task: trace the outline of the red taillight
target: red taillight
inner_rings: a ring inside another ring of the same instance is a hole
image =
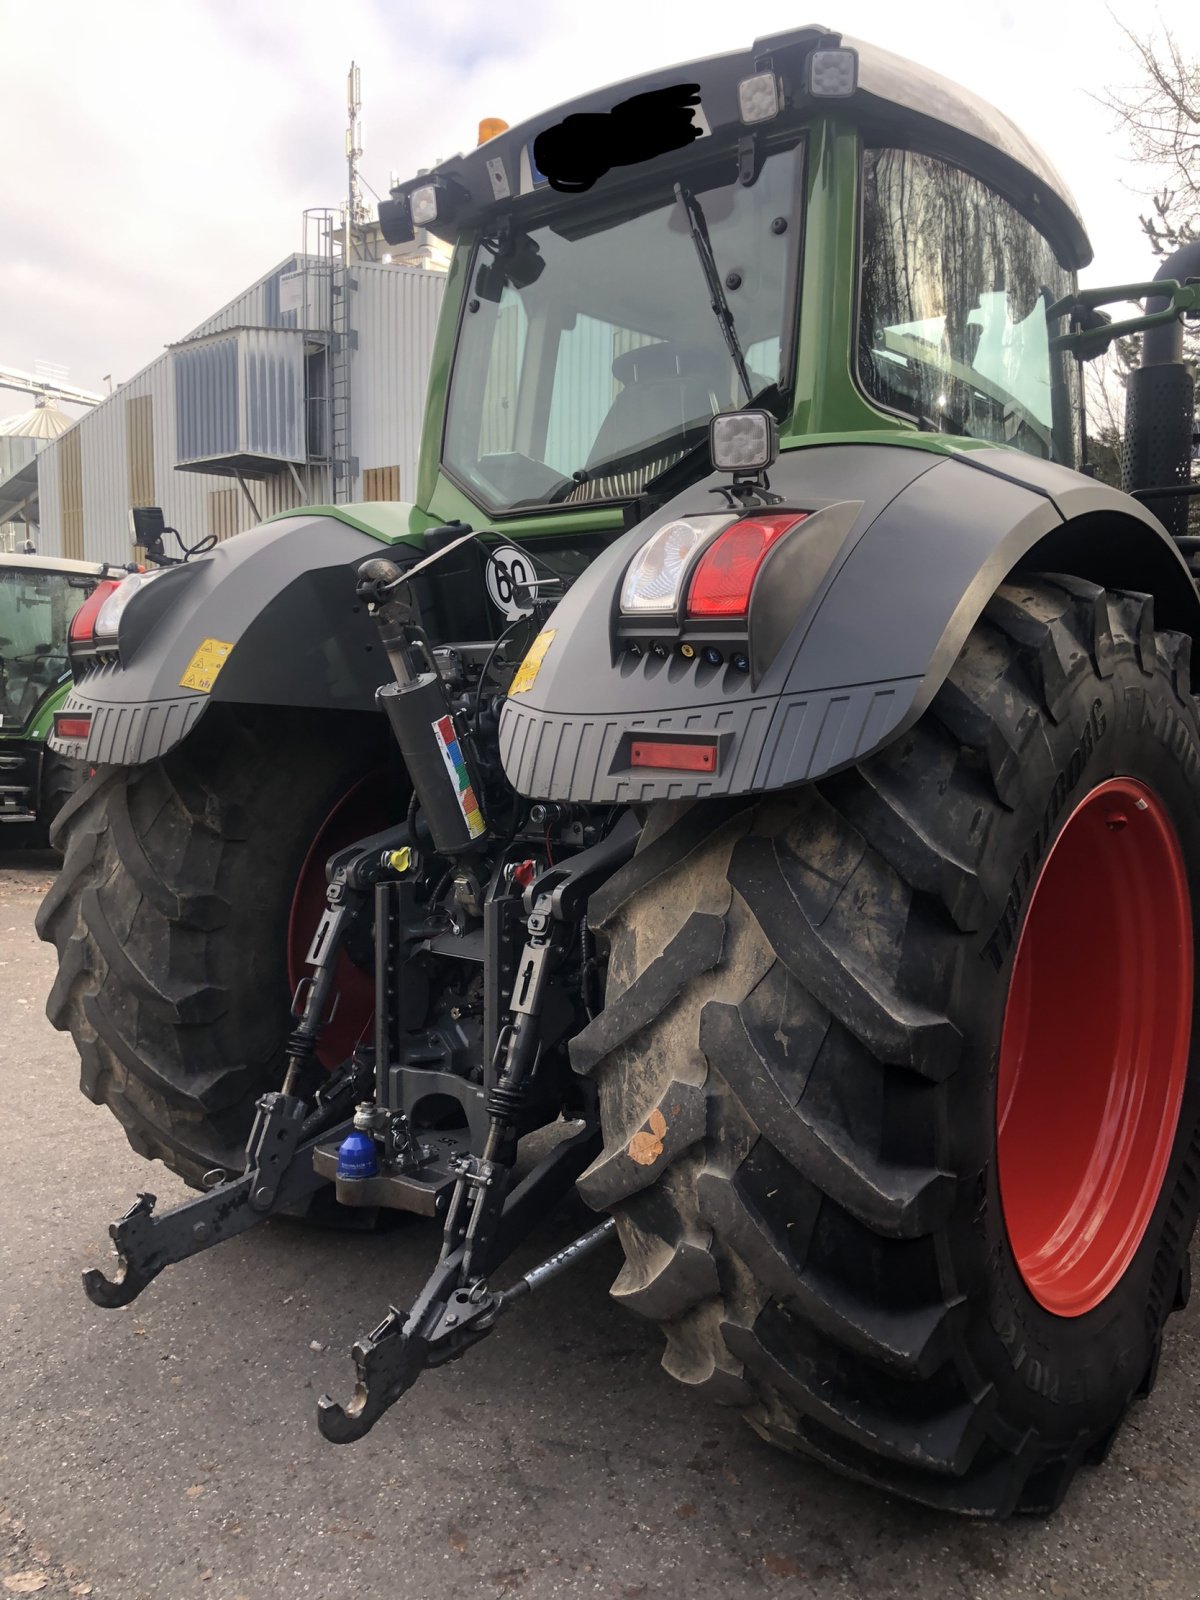
[[[689,618],[716,618],[739,617],[746,615],[754,582],[770,548],[782,537],[805,519],[807,513],[781,512],[742,519],[719,534],[705,550],[697,564],[689,586],[686,614]]]
[[[717,763],[717,747],[715,743],[633,740],[630,753],[630,766],[682,771],[715,772]]]
[[[90,733],[91,714],[73,714],[56,713],[54,719],[55,736],[64,739],[86,739]]]
[[[118,587],[120,580],[106,580],[100,581],[72,618],[69,630],[69,642],[80,644],[89,644],[93,642],[95,625],[98,614],[105,601]]]

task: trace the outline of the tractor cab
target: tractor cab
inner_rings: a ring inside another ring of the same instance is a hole
[[[1069,331],[1076,272],[1092,255],[1074,203],[1052,167],[1002,114],[925,69],[819,27],[759,40],[748,50],[641,77],[491,135],[480,147],[396,188],[380,210],[385,233],[398,243],[424,227],[456,246],[442,336],[454,346],[435,367],[421,504],[468,521],[607,510],[631,521],[709,473],[708,430],[715,413],[762,407],[775,417],[783,450],[835,433],[965,449],[1007,446],[1070,466],[1078,460],[1078,364],[1060,341]]]
[[[0,822],[38,823],[44,836],[49,811],[55,809],[65,791],[59,756],[46,761],[45,741],[52,728],[54,713],[66,699],[70,685],[68,638],[72,618],[99,582],[104,568],[94,563],[21,554],[0,554]]]
[[[24,730],[47,695],[69,677],[67,644],[70,620],[97,581],[101,570],[96,564],[59,560],[47,561],[32,555],[0,556],[0,732],[7,734]]]

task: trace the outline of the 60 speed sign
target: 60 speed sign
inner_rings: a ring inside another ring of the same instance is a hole
[[[510,545],[501,545],[489,550],[486,571],[486,584],[489,597],[510,621],[531,613],[531,606],[527,603],[519,603],[516,597],[519,590],[533,581],[535,574],[529,558],[525,553]]]

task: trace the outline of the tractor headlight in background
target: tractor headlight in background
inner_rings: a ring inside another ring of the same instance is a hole
[[[773,72],[763,72],[741,81],[738,85],[738,98],[740,118],[744,124],[753,124],[776,118],[780,109],[779,81]]]
[[[848,47],[815,49],[808,59],[807,69],[808,91],[813,98],[844,98],[855,94],[858,82],[858,51]]]
[[[632,616],[672,613],[678,610],[683,581],[696,553],[733,520],[732,516],[716,514],[698,516],[672,521],[659,530],[637,553],[630,564],[623,583],[620,602],[622,614]]]
[[[777,451],[777,425],[770,413],[762,410],[749,410],[740,412],[720,413],[713,417],[710,426],[710,454],[714,469],[735,472],[754,472],[764,470],[774,462]]]
[[[129,603],[137,593],[166,570],[161,568],[150,572],[132,574],[122,580],[103,602],[96,617],[92,636],[97,643],[113,643],[117,637],[121,619]]]

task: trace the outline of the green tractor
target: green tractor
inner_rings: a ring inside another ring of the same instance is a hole
[[[48,747],[47,740],[70,691],[71,678],[67,636],[74,616],[101,582],[106,569],[96,563],[0,552],[0,818],[2,843],[47,844],[50,825],[79,781],[79,764]]]
[[[762,1437],[914,1501],[979,1516],[1051,1509],[1153,1382],[1168,1314],[1185,1302],[1200,1178],[1194,910],[1200,890],[1200,739],[1190,657],[1200,612],[1184,529],[1194,417],[1180,318],[1200,307],[1200,246],[1147,284],[1079,293],[1091,249],[1071,198],[1051,166],[1001,113],[921,68],[814,26],[583,96],[398,186],[380,210],[389,239],[428,229],[455,246],[432,372],[416,504],[310,507],[126,583],[72,643],[75,683],[55,747],[97,769],[58,819],[65,864],[38,917],[61,962],[48,1013],[78,1044],[84,1093],[113,1110],[141,1155],[162,1160],[203,1192],[161,1214],[144,1194],[112,1228],[118,1270],[84,1275],[94,1304],[127,1305],[165,1267],[314,1198],[426,1216],[441,1244],[425,1289],[357,1342],[354,1398],[320,1401],[320,1432],[338,1444],[362,1437],[427,1368],[461,1356],[540,1283],[616,1231],[625,1259],[611,1292],[663,1330],[669,1374],[745,1416]],[[1146,354],[1131,386],[1124,493],[1081,471],[1083,362],[1136,326]],[[504,1258],[573,1189],[603,1218],[566,1251],[502,1289]],[[1100,307],[1134,296],[1147,311],[1114,323]]]

